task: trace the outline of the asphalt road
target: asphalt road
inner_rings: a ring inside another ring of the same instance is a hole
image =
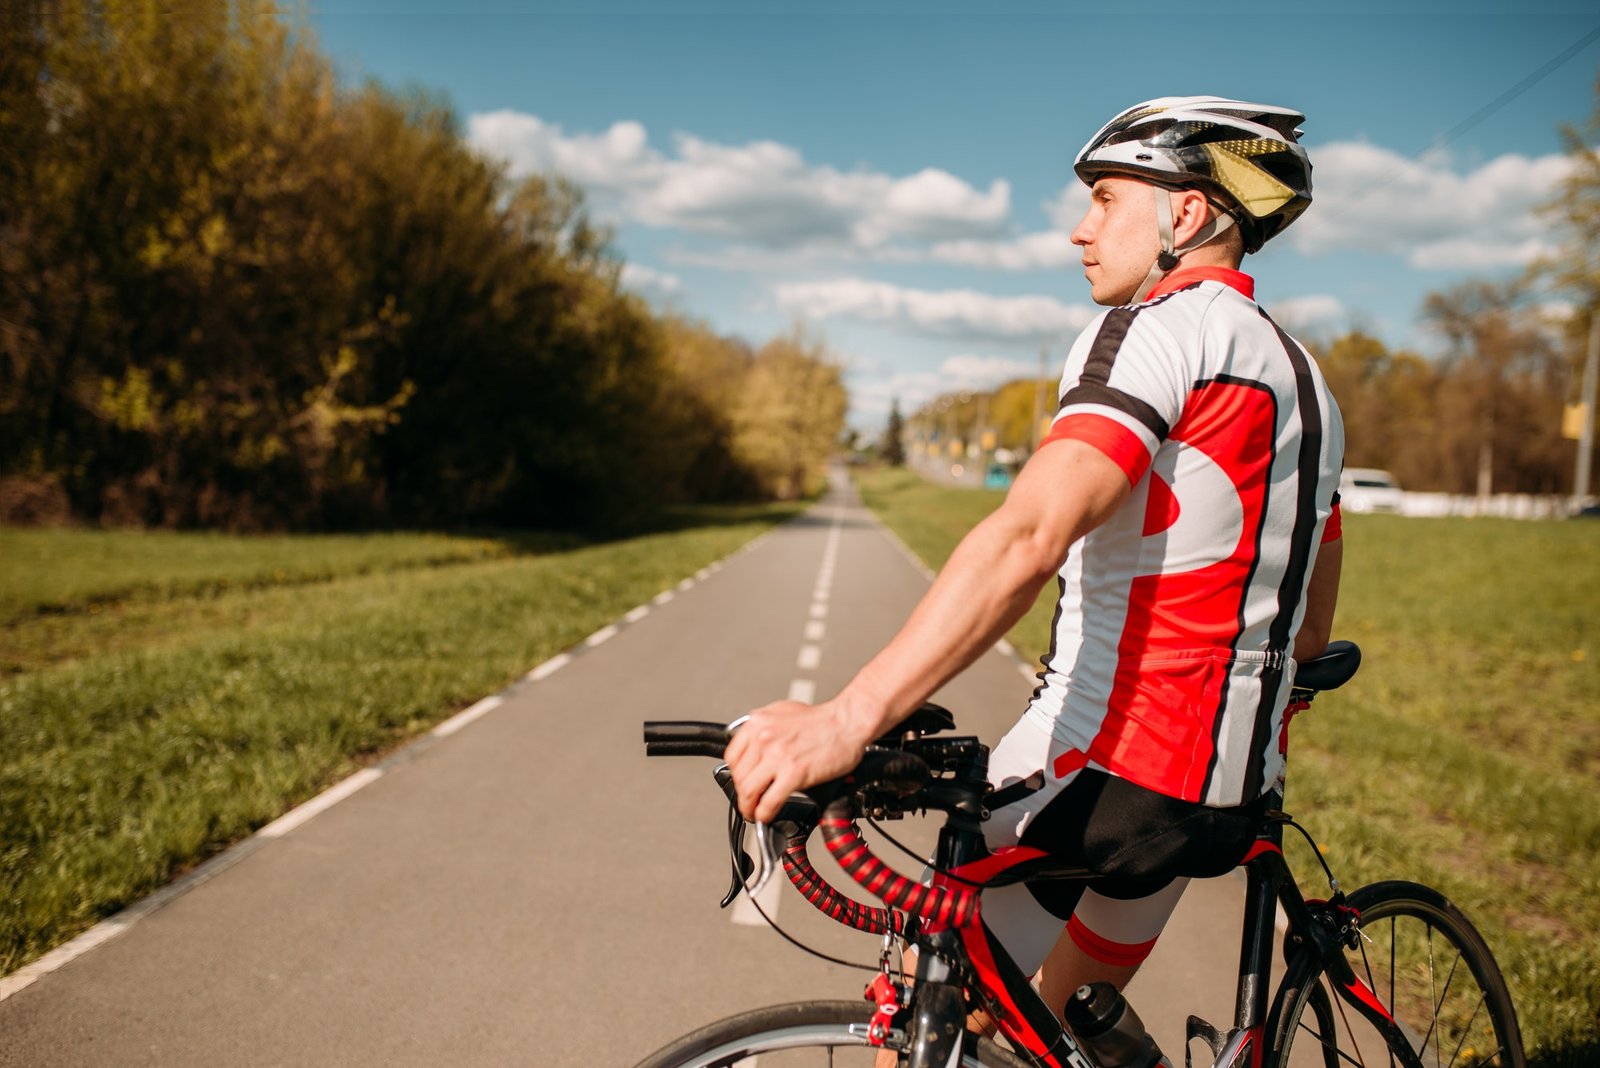
[[[628,1065],[680,1032],[743,1008],[810,997],[858,997],[865,976],[803,955],[770,932],[716,908],[727,881],[723,801],[703,760],[646,760],[639,738],[643,719],[728,719],[788,693],[832,693],[895,631],[928,580],[840,483],[825,501],[665,602],[636,613],[546,677],[522,682],[482,719],[403,756],[371,784],[150,914],[121,934],[0,1002],[0,1065]],[[1183,1021],[1191,1011],[1223,1024],[1231,1015],[1243,881],[1230,877],[1194,885],[1130,995],[1170,1058],[1181,1064]],[[965,730],[995,740],[1017,715],[1032,685],[1015,661],[993,652],[939,695]],[[876,941],[833,926],[783,886],[778,921],[818,948],[866,962],[876,958]]]

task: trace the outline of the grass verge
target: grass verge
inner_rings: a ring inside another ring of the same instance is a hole
[[[0,686],[0,972],[14,970],[481,696],[499,690],[532,667],[796,512],[794,507],[698,510],[669,532],[552,552],[530,551],[528,539],[379,538],[300,542],[299,570],[250,563],[251,538],[227,545],[207,534],[185,563],[181,536],[171,534],[155,562],[106,568],[95,581],[29,579],[35,592],[12,596],[18,612],[0,631],[13,672]],[[79,551],[139,560],[141,552],[69,532],[25,532],[66,538],[52,551],[66,569]],[[12,651],[41,648],[65,632],[71,650],[44,663]]]
[[[1600,932],[1600,647],[1594,622],[1595,591],[1600,589],[1600,524],[1351,516],[1345,519],[1345,565],[1335,633],[1362,645],[1365,665],[1355,680],[1295,722],[1288,806],[1316,836],[1336,874],[1347,888],[1383,878],[1405,878],[1435,886],[1456,901],[1485,935],[1513,990],[1533,1065],[1564,1068],[1600,1063],[1600,973],[1594,963]],[[941,566],[963,533],[1002,501],[1001,493],[939,489],[902,470],[860,473],[863,500],[930,566]],[[1054,594],[1050,587],[1010,638],[1030,659],[1046,649]],[[1306,845],[1289,841],[1290,859],[1312,896],[1326,896]]]

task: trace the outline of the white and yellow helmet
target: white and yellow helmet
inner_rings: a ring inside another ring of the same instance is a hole
[[[1216,97],[1194,96],[1157,98],[1129,108],[1105,125],[1079,152],[1073,169],[1090,186],[1099,176],[1114,174],[1138,177],[1165,187],[1195,187],[1214,196],[1219,208],[1240,226],[1246,252],[1254,252],[1294,221],[1311,203],[1311,163],[1298,139],[1304,115],[1291,109]],[[1193,247],[1219,235],[1226,224],[1187,246]],[[1164,239],[1164,252],[1173,252]]]

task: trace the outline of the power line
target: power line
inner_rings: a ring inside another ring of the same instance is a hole
[[[1600,37],[1600,26],[1596,26],[1584,36],[1568,46],[1557,55],[1426,146],[1406,157],[1406,162],[1414,162],[1429,153],[1443,148],[1498,111],[1581,52]],[[1370,197],[1392,185],[1400,175],[1402,169],[1396,165],[1385,178],[1370,185],[1362,193],[1348,201],[1332,214],[1324,217],[1324,221],[1340,218]]]
[[[1489,117],[1560,67],[1600,37],[1600,25],[1570,45],[1559,54],[1463,121],[1453,127],[1434,142],[1414,155],[1412,159],[1444,147]]]

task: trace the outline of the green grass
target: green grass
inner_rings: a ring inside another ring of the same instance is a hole
[[[510,555],[518,547],[507,539],[433,534],[235,536],[215,533],[0,528],[0,625],[35,616],[66,613],[119,602],[160,600],[325,580],[336,577]]]
[[[1316,836],[1336,874],[1347,888],[1382,878],[1406,878],[1436,886],[1459,904],[1486,937],[1511,985],[1534,1063],[1548,1068],[1600,1064],[1600,749],[1600,629],[1595,620],[1600,581],[1600,523],[1350,516],[1345,519],[1345,565],[1334,635],[1355,640],[1365,653],[1362,671],[1345,689],[1325,696],[1294,726],[1288,807]],[[942,563],[965,530],[1004,499],[1000,493],[939,489],[901,471],[873,471],[859,478],[865,500],[931,567]],[[1048,646],[1049,589],[1010,639],[1031,658]],[[1288,852],[1309,893],[1326,893],[1308,848],[1291,839]]]
[[[10,674],[0,685],[0,973],[10,972],[469,703],[508,684],[531,668],[796,511],[776,508],[702,510],[677,529],[617,542],[536,552],[538,540],[415,536],[333,539],[230,539],[200,534],[186,553],[186,536],[7,531],[5,537],[66,574],[5,577],[14,616],[0,630]]]

